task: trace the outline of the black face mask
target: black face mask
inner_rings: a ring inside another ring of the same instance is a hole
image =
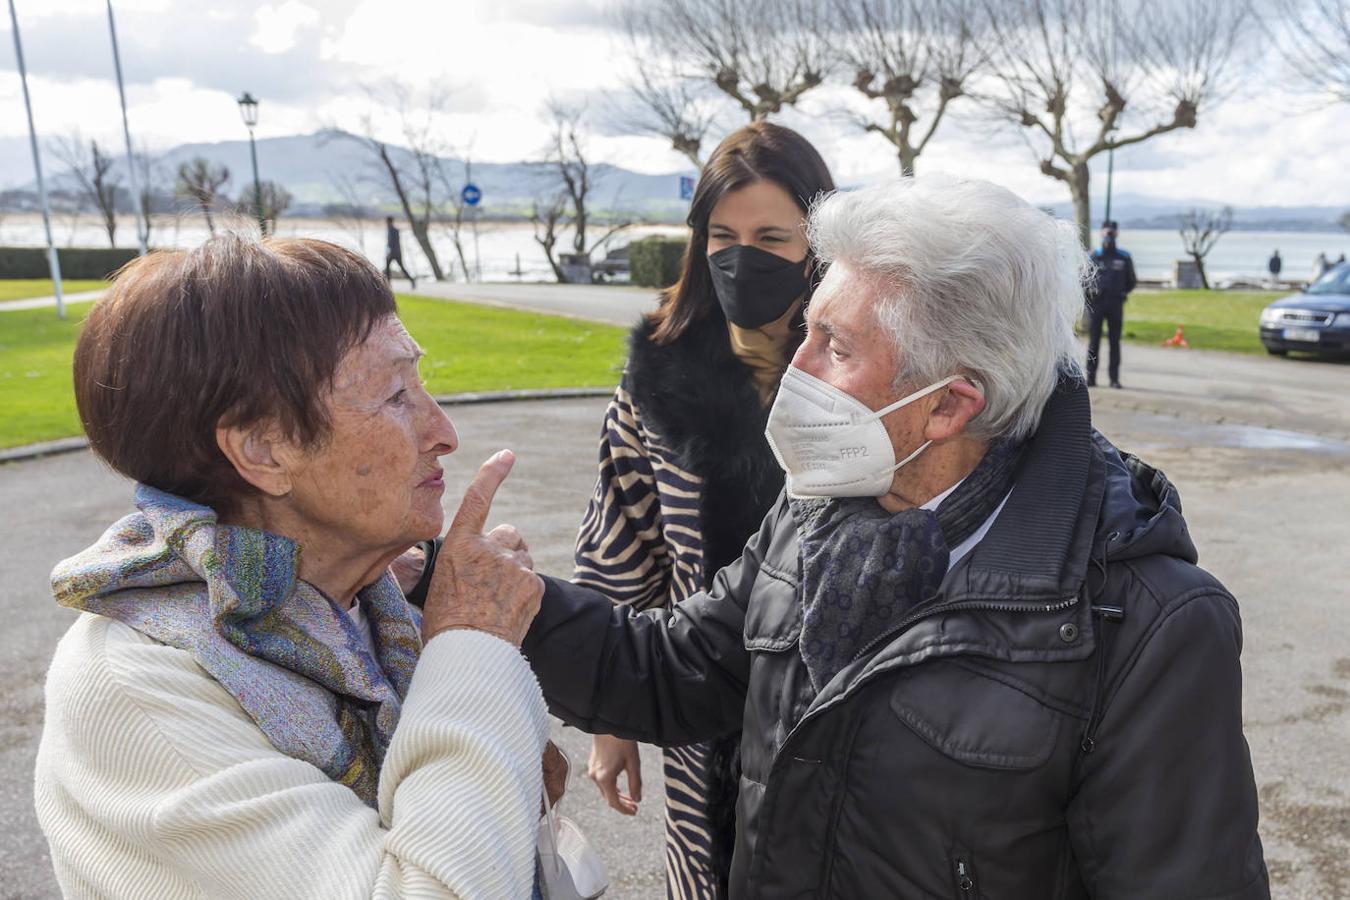
[[[728,321],[744,328],[757,328],[783,317],[792,303],[807,292],[808,282],[805,272],[806,260],[793,261],[752,246],[736,245],[717,252],[707,258],[716,296]]]

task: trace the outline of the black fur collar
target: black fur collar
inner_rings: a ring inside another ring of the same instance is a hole
[[[628,371],[629,390],[645,424],[673,454],[673,462],[705,480],[700,507],[706,582],[722,567],[736,560],[783,487],[784,476],[763,436],[769,410],[761,405],[750,370],[732,352],[725,319],[718,308],[692,324],[681,337],[666,346],[651,342],[652,327],[644,318],[631,332]],[[795,337],[789,355],[801,338]]]

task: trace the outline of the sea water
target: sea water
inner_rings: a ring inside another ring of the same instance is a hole
[[[1343,253],[1350,256],[1350,232],[1232,231],[1222,237],[1204,262],[1211,284],[1220,285],[1233,280],[1255,281],[1266,278],[1268,259],[1277,248],[1283,259],[1282,280],[1301,281],[1311,277],[1314,258],[1320,251],[1333,260]],[[464,224],[460,237],[470,275],[486,281],[518,280],[552,280],[552,273],[531,223],[486,222],[479,224],[477,240],[469,223]],[[277,228],[278,235],[314,237],[338,243],[364,253],[378,265],[383,266],[385,233],[384,220],[350,221],[283,217]],[[1120,234],[1120,246],[1131,253],[1140,279],[1170,280],[1175,260],[1186,259],[1178,232],[1169,230],[1125,230]],[[200,214],[157,215],[150,242],[155,247],[192,247],[210,235]],[[54,239],[58,246],[107,247],[107,235],[93,213],[74,217],[67,214],[53,216]],[[29,213],[0,216],[0,246],[41,246],[44,240],[40,217]],[[432,244],[444,271],[455,280],[465,279],[448,227],[433,226]],[[416,277],[430,277],[430,266],[406,225],[400,222],[405,263]],[[634,239],[654,234],[683,235],[686,229],[673,226],[638,226],[622,232],[608,245],[610,250]],[[118,246],[133,247],[137,241],[131,217],[121,217],[117,234]],[[571,232],[564,231],[555,252],[572,252]],[[606,227],[594,227],[589,234],[592,242],[604,234]],[[594,260],[603,258],[604,250],[593,253]]]

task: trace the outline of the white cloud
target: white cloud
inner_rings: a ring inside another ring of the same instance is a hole
[[[298,34],[302,29],[316,27],[320,21],[320,11],[297,0],[288,0],[280,4],[263,6],[255,12],[256,29],[250,37],[250,44],[265,53],[272,54],[284,53],[295,46]]]
[[[628,64],[615,37],[602,27],[608,0],[235,0],[210,4],[144,0],[115,0],[128,80],[131,125],[138,138],[159,145],[243,137],[234,97],[246,88],[262,99],[260,136],[302,133],[332,123],[353,127],[370,106],[359,85],[397,79],[419,87],[440,80],[452,89],[451,105],[441,124],[446,142],[485,162],[537,158],[549,132],[541,111],[547,96],[593,98],[591,113],[605,116],[604,92],[621,90]],[[1267,85],[1279,81],[1278,61],[1250,80],[1251,92],[1200,118],[1199,128],[1159,138],[1115,155],[1115,191],[1252,206],[1350,204],[1350,170],[1343,165],[1346,108],[1306,109]],[[78,126],[90,137],[120,138],[103,4],[94,0],[30,0],[21,8],[38,128],[48,137]],[[1038,203],[1067,201],[1067,189],[1039,173],[1035,157],[1014,132],[992,130],[967,102],[963,113],[945,124],[919,161],[919,172],[945,171],[992,179]],[[842,185],[895,177],[894,151],[881,137],[862,133],[843,113],[865,105],[851,87],[816,90],[780,119],[816,143]],[[688,163],[658,138],[623,135],[602,127],[589,141],[594,159],[645,172],[682,171]],[[16,76],[0,71],[0,138],[26,135]],[[1093,160],[1094,193],[1104,192],[1106,158]],[[398,139],[391,117],[384,117],[387,138]],[[729,128],[743,120],[734,109],[724,119]],[[0,171],[0,184],[14,179]]]
[[[50,17],[96,14],[106,23],[106,4],[95,0],[43,0],[39,3],[17,3],[18,17],[21,29],[27,21]],[[155,13],[160,14],[169,12],[173,5],[173,0],[114,0],[113,4],[115,15],[119,17],[124,13]],[[8,15],[3,15],[4,31],[9,33],[9,22]]]

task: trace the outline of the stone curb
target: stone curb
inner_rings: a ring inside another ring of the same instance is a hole
[[[437,395],[433,398],[441,405],[450,406],[529,401],[608,397],[613,394],[613,388],[560,388],[539,390],[518,390],[487,392],[472,392],[444,395]],[[88,448],[87,438],[72,437],[0,450],[0,465],[84,450]]]

